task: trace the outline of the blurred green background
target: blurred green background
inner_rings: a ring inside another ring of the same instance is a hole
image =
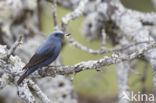
[[[74,79],[73,84],[77,93],[83,95],[90,97],[113,96],[115,97],[117,92],[116,70],[116,65],[113,65],[102,68],[103,72],[97,72],[94,70],[84,71],[77,74]],[[91,60],[95,60],[103,57],[105,55],[100,55],[100,56],[89,54],[74,47],[67,44],[64,48],[61,53],[61,55],[63,59],[63,63],[66,65],[73,65],[79,62],[84,61]],[[82,23],[85,19],[85,17],[84,16],[71,22],[68,26],[68,32],[70,32],[72,37],[79,42],[89,47],[94,49],[98,49],[101,45],[99,41],[89,42],[86,37],[84,37],[81,33],[81,29]],[[50,4],[44,6],[40,14],[40,18],[41,28],[42,31],[48,34],[52,32],[53,30],[53,24],[51,10],[51,4],[49,3]],[[122,0],[122,2],[126,7],[145,12],[150,12],[154,10],[153,7],[151,0]],[[142,83],[138,81],[135,81],[141,78],[142,77],[131,72],[131,74],[129,80],[130,89],[134,91],[141,90],[142,88]],[[153,71],[149,64],[148,67],[147,74],[146,87],[148,92],[152,92],[154,88],[153,83]],[[61,17],[65,16],[66,14],[70,12],[70,11],[58,6],[57,9],[57,17],[58,23],[60,23]],[[146,63],[142,61],[137,67],[137,71],[141,73],[143,73],[143,69]],[[109,54],[104,54],[107,55]]]

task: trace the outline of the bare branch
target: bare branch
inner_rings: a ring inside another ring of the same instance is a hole
[[[21,35],[19,35],[19,36],[15,43],[13,44],[8,52],[8,55],[6,56],[10,57],[10,56],[21,43],[22,45],[22,40],[23,36]]]
[[[111,49],[103,47],[103,45],[101,46],[99,50],[94,50],[83,45],[76,41],[72,38],[68,36],[66,40],[72,45],[75,46],[75,47],[80,49],[81,50],[91,54],[101,55],[102,54],[112,52],[117,52],[125,50],[131,47],[145,43],[149,43],[149,41],[140,42],[126,45],[122,47],[118,48],[120,47],[116,48],[111,48]]]
[[[53,20],[54,24],[54,30],[58,30],[57,21],[56,9],[57,5],[57,0],[53,0],[52,13]]]

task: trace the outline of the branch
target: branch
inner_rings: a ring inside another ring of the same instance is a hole
[[[130,103],[130,101],[126,100],[122,97],[123,95],[123,93],[127,93],[128,95],[129,91],[128,79],[129,75],[129,70],[131,70],[130,65],[128,61],[126,61],[124,62],[118,63],[117,68],[117,78],[118,92],[118,103]],[[125,40],[123,36],[123,40],[120,42],[119,42],[121,46],[129,44],[129,43],[126,38]],[[125,51],[121,52],[122,57],[123,56],[126,55],[126,54],[129,50],[126,49]]]
[[[128,72],[130,68],[129,63],[127,62],[122,62],[118,64],[117,73],[117,77],[118,85],[117,83],[118,87],[118,103],[129,103],[131,102],[124,99],[126,98],[122,98],[124,92],[125,93],[129,93],[128,88],[129,90],[128,81]]]
[[[149,41],[139,42],[131,44],[128,44],[122,47],[115,48],[111,48],[111,49],[103,47],[103,45],[101,46],[99,50],[94,50],[83,45],[76,41],[70,37],[68,36],[66,40],[73,46],[75,46],[75,47],[80,49],[81,50],[91,54],[101,55],[105,53],[116,52],[122,51],[134,46],[138,46],[137,45],[149,43]]]
[[[128,55],[124,56],[120,56],[116,54],[112,54],[112,56],[104,56],[104,58],[97,60],[93,60],[86,62],[81,62],[73,66],[61,66],[56,69],[56,67],[47,68],[49,67],[44,68],[38,72],[37,73],[41,76],[53,76],[59,74],[63,75],[67,75],[80,72],[81,71],[89,69],[97,69],[107,65],[123,62],[121,61],[127,61],[135,58],[141,54],[142,54],[151,49],[155,47],[156,47],[156,43],[152,42],[154,43],[150,43],[146,46]],[[15,78],[14,84],[16,84],[16,80],[19,78],[19,74],[22,74],[21,69],[24,65],[21,61],[17,56],[10,56],[9,60],[9,64],[0,58],[0,65],[3,70],[8,72]],[[27,78],[22,85],[18,86],[18,91],[19,97],[20,97],[25,101],[29,103],[30,101],[34,103],[35,101],[35,100],[30,91],[26,82]],[[3,51],[5,51],[5,47],[4,50],[0,50]],[[36,73],[32,74],[35,75],[35,74]],[[37,87],[36,90],[38,90]],[[42,97],[44,97],[43,94]],[[1,52],[0,53],[1,56]]]
[[[36,103],[34,96],[33,96],[28,87],[27,83],[22,83],[22,85],[18,86],[17,85],[18,92],[17,92],[19,97],[24,101],[27,103]]]
[[[63,31],[66,31],[66,27],[69,22],[81,16],[82,16],[83,13],[85,9],[85,5],[87,4],[88,0],[81,0],[81,1],[76,9],[72,12],[68,14],[64,17],[62,19],[61,26]]]
[[[134,59],[140,55],[153,48],[156,47],[156,44],[154,43],[152,43],[147,46],[134,52],[129,55],[124,56],[120,56],[116,54],[112,54],[112,56],[104,56],[104,58],[97,60],[92,60],[85,62],[81,62],[77,64],[76,64],[73,66],[58,66],[57,68],[55,67],[47,67],[42,69],[37,72],[34,73],[33,76],[38,77],[38,73],[41,77],[50,76],[54,76],[58,74],[63,75],[67,75],[80,72],[84,70],[93,69],[97,69],[107,65],[118,63],[125,61],[128,61]]]
[[[1,76],[0,81],[0,90],[7,86],[9,82],[10,76],[10,74],[6,73],[5,73]]]
[[[18,39],[16,41],[11,47],[8,52],[7,58],[8,56],[9,58],[12,53],[13,55],[13,53],[17,47],[21,44],[22,44],[22,40],[23,36],[21,35],[19,35]]]
[[[32,88],[39,98],[41,99],[42,103],[51,103],[47,96],[44,94],[38,86],[37,84],[36,84],[31,80],[28,81],[28,86]]]
[[[27,85],[26,81],[23,81],[25,82],[21,84],[23,85],[17,86],[16,84],[18,77],[19,79],[19,74],[23,73],[21,71],[21,70],[24,65],[24,63],[20,61],[22,60],[16,56],[9,55],[11,56],[9,57],[7,63],[5,59],[6,58],[0,59],[0,67],[1,71],[4,71],[4,73],[1,78],[1,82],[2,84],[0,86],[1,87],[3,88],[4,86],[14,83],[17,87],[18,92],[17,92],[19,97],[24,101],[27,103],[35,103],[35,99],[31,93]],[[9,50],[5,47],[7,46],[4,46],[0,45],[0,56],[3,55],[7,55],[8,53],[7,51]]]
[[[53,0],[52,13],[53,20],[54,24],[54,30],[58,30],[57,21],[56,9],[57,5],[57,0]]]
[[[144,26],[144,22],[143,24],[142,21],[155,23],[156,15],[156,13],[143,13],[139,12],[129,9],[125,8],[121,3],[119,0],[111,0],[108,4],[108,2],[99,3],[97,11],[102,14],[105,18],[105,16],[107,17],[114,22],[115,25],[130,39],[136,42],[149,41],[154,41],[153,37],[150,36],[150,31]],[[155,74],[154,79],[156,80],[156,64],[155,66],[156,58],[156,49],[153,49],[148,52],[144,53],[144,55],[148,62],[150,63],[154,70]],[[142,47],[149,45],[147,44],[143,44],[139,46],[138,45],[138,49],[142,49]],[[156,88],[156,82],[155,83],[154,82]],[[142,16],[139,16],[140,15]]]
[[[6,47],[8,46],[0,45],[0,59],[2,59],[6,58],[8,53],[8,49]],[[0,64],[0,66],[1,66],[1,65]]]

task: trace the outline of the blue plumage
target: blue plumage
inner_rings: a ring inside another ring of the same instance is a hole
[[[29,75],[36,70],[43,67],[48,65],[54,61],[56,59],[60,52],[62,45],[61,46],[62,42],[61,44],[62,39],[64,36],[64,32],[60,31],[54,31],[53,33],[49,35],[47,39],[43,42],[37,50],[35,54],[33,55],[28,64],[24,65],[26,66],[22,68],[27,70],[26,71],[20,78],[17,82],[18,85]]]

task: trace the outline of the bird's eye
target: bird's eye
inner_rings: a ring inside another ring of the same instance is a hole
[[[60,34],[55,34],[55,36],[58,36]]]

